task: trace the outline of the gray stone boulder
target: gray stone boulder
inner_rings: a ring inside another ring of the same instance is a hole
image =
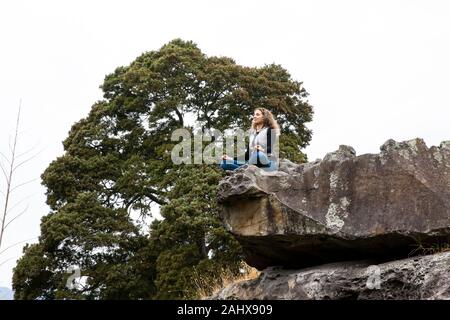
[[[226,287],[209,299],[235,299],[254,300],[271,299],[324,300],[328,299],[337,300],[366,300],[370,299],[383,300],[391,299],[404,300],[450,300],[450,251],[437,254],[406,259],[375,265],[369,261],[345,262],[322,265],[301,270],[287,270],[270,267],[263,271],[257,279],[235,283]]]
[[[381,153],[356,156],[354,148],[340,145],[339,150],[328,154],[321,160],[303,164],[295,164],[289,161],[281,160],[279,171],[267,172],[252,165],[245,165],[223,179],[219,185],[219,199],[220,215],[224,225],[236,238],[244,248],[247,263],[261,270],[269,266],[282,266],[292,268],[299,268],[333,262],[370,259],[380,262],[408,257],[416,247],[447,243],[450,239],[450,141],[444,142],[438,147],[428,148],[422,139],[415,139],[403,142],[387,141],[381,148]]]

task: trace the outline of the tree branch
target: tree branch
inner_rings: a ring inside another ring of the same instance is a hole
[[[12,171],[13,169],[13,172],[17,169],[22,165],[31,160],[44,151],[42,149],[41,151],[37,153],[31,157],[23,161],[14,167],[13,167]]]
[[[0,263],[0,267],[1,266],[7,262],[18,257],[19,256],[14,256],[16,257],[13,257],[3,261],[3,262]]]
[[[0,162],[0,168],[1,168],[5,178],[7,182],[7,184],[9,184],[9,180],[8,176],[6,172],[6,170]]]
[[[10,208],[8,208],[7,212],[10,212],[11,211],[21,203],[26,200],[30,198],[30,197],[35,195],[37,193],[30,195],[25,198],[21,200],[15,204]]]
[[[152,201],[160,205],[163,205],[168,204],[162,199],[158,198],[155,194],[159,193],[154,189],[149,187],[149,188],[146,189],[150,192],[148,193],[143,194]],[[135,195],[135,196],[130,199],[130,200],[126,202],[125,207],[125,208],[128,213],[128,209],[132,206],[131,205],[142,198],[142,195]]]
[[[168,204],[163,200],[162,200],[151,194],[146,194],[147,197],[154,202],[160,205],[163,205]]]
[[[5,201],[4,208],[2,214],[0,229],[0,249],[2,244],[3,238],[6,228],[12,221],[5,225],[8,209],[9,199],[12,191],[11,188],[12,178],[13,174],[13,170],[16,152],[17,141],[19,126],[20,119],[21,103],[20,99],[19,107],[16,124],[14,140],[13,147],[11,145],[11,136],[9,136],[9,146],[11,153],[10,169],[7,174],[5,168],[1,165],[2,170],[5,175],[7,186],[5,196]],[[17,216],[12,220],[15,220],[18,216]],[[20,213],[19,216],[21,215],[24,213]]]
[[[8,226],[10,224],[15,220],[26,212],[29,206],[27,204],[27,206],[21,213],[17,215],[7,223],[6,224],[4,227],[5,230]]]
[[[181,113],[180,112],[176,106],[174,109],[177,115],[181,126],[185,125],[184,124],[183,117]]]
[[[36,180],[38,180],[38,178],[34,178],[34,179],[28,181],[20,184],[14,187],[10,190],[10,194],[11,193],[16,189],[27,184],[32,182]]]
[[[33,147],[28,150],[22,153],[16,157],[17,159],[26,154],[34,149],[34,147]]]
[[[0,250],[0,255],[9,249],[15,246],[28,241],[38,239],[38,237],[35,237],[28,239],[17,242],[7,247],[1,251]]]
[[[8,158],[1,152],[0,151],[0,155],[8,162],[9,165],[10,163],[10,162]]]
[[[12,155],[13,153],[14,155],[14,151],[12,146],[11,145],[11,135],[9,135],[8,143],[9,149]]]

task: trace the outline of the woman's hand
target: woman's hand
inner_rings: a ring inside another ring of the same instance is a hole
[[[232,158],[225,154],[225,155],[222,156],[222,159],[225,160],[233,160],[233,158]]]
[[[257,145],[253,148],[256,150],[260,150],[258,151],[264,152],[264,149],[259,145]]]

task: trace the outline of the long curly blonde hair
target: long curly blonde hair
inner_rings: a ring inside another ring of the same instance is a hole
[[[265,108],[259,107],[254,110],[254,111],[258,110],[262,113],[264,120],[263,126],[266,127],[277,130],[276,131],[278,135],[280,131],[280,128],[275,118],[271,112],[267,109]],[[254,123],[252,123],[252,129],[256,131],[256,127]]]

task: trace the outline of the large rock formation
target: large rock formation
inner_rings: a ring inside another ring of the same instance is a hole
[[[318,265],[330,262],[373,259],[375,263],[408,257],[416,248],[448,243],[450,235],[450,141],[444,142],[438,147],[428,148],[422,139],[417,139],[399,143],[389,139],[381,148],[381,153],[356,156],[353,148],[341,145],[338,151],[327,154],[323,160],[298,165],[287,161],[281,161],[279,172],[267,172],[252,165],[243,166],[221,181],[219,187],[219,202],[221,209],[221,217],[225,226],[238,240],[244,248],[247,263],[260,269],[270,266],[279,266],[298,268]]]
[[[271,267],[264,270],[257,279],[236,283],[225,288],[212,297],[212,299],[285,299],[318,300],[331,299],[335,300],[346,299],[374,299],[378,300],[395,299],[433,300],[438,299],[450,300],[450,252],[412,258],[377,265],[373,265],[366,261],[356,262],[335,263],[299,270],[285,270]]]

